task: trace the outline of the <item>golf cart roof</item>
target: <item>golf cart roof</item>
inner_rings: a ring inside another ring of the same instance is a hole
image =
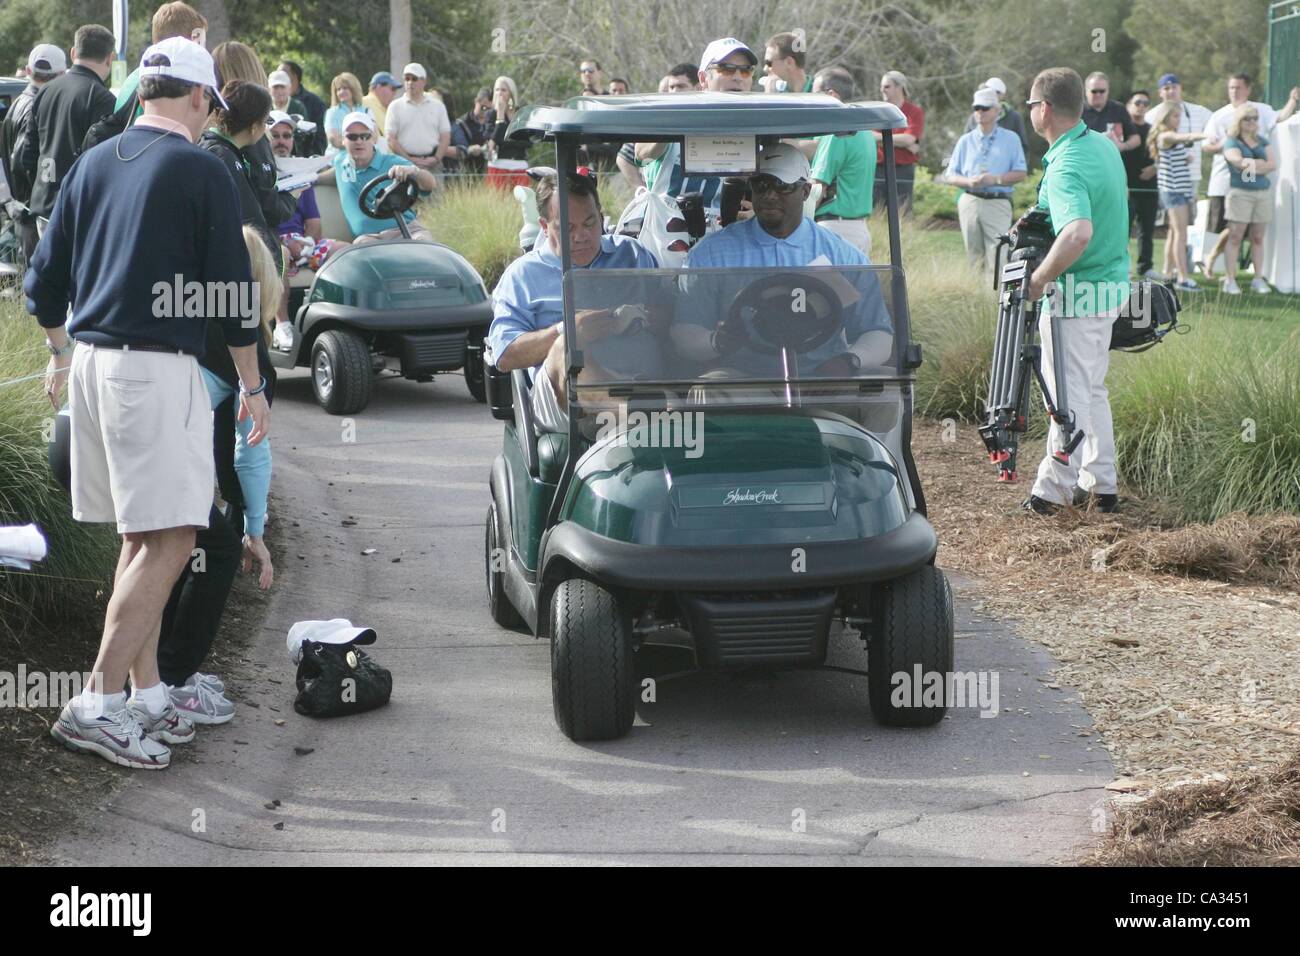
[[[702,92],[692,93],[573,97],[561,106],[533,106],[524,108],[510,125],[507,139],[525,141],[563,134],[589,139],[644,141],[672,140],[687,134],[747,134],[776,137],[807,136],[898,128],[907,125],[903,112],[891,104],[882,102],[843,103],[826,94],[742,92]]]

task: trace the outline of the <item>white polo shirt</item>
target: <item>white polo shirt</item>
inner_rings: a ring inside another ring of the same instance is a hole
[[[418,103],[411,101],[406,95],[389,103],[385,119],[385,130],[388,135],[395,136],[402,149],[412,156],[429,156],[436,151],[442,134],[450,135],[451,126],[445,106],[440,100],[426,91]]]

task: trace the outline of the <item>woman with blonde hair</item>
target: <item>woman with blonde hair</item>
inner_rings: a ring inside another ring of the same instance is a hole
[[[518,90],[514,80],[507,76],[499,76],[493,84],[493,107],[495,114],[495,126],[491,141],[492,145],[485,181],[489,184],[505,189],[510,189],[517,185],[532,186],[531,181],[526,174],[528,144],[507,141],[505,136],[509,126],[517,114],[520,106]]]
[[[351,72],[342,72],[332,80],[330,90],[330,106],[325,115],[325,130],[329,144],[325,156],[331,156],[343,148],[342,120],[348,113],[355,112],[370,113],[369,109],[363,102],[362,88],[359,79]]]
[[[1187,250],[1187,239],[1190,213],[1194,203],[1196,186],[1191,178],[1191,143],[1205,138],[1205,132],[1178,133],[1181,113],[1176,104],[1165,102],[1150,111],[1146,119],[1150,126],[1146,147],[1157,165],[1157,182],[1159,203],[1165,214],[1167,247],[1172,248],[1178,289],[1187,292],[1200,291],[1200,287],[1190,278]]]
[[[1276,155],[1270,141],[1260,135],[1260,115],[1256,106],[1248,102],[1237,108],[1227,130],[1222,154],[1230,169],[1230,185],[1225,201],[1225,217],[1229,224],[1229,235],[1225,251],[1226,275],[1222,290],[1227,294],[1238,295],[1241,291],[1236,281],[1237,261],[1243,239],[1249,229],[1254,277],[1251,284],[1251,292],[1268,295],[1272,290],[1263,274],[1263,247],[1267,230],[1273,215],[1271,184],[1267,174],[1277,169]]]

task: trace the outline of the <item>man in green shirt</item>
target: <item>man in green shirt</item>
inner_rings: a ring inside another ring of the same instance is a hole
[[[183,37],[205,48],[208,23],[205,17],[187,3],[177,1],[165,3],[156,10],[151,22],[152,43],[156,44],[173,37]],[[121,110],[136,92],[139,80],[138,67],[127,76],[117,94],[114,110]],[[142,107],[137,107],[131,122],[142,113]]]
[[[1063,462],[1064,446],[1059,425],[1050,427],[1045,455],[1025,507],[1035,514],[1048,514],[1073,501],[1083,502],[1093,495],[1100,510],[1113,511],[1117,502],[1117,478],[1111,414],[1106,386],[1111,328],[1118,311],[1130,299],[1126,173],[1118,151],[1107,137],[1089,130],[1081,119],[1084,104],[1083,83],[1077,72],[1063,67],[1043,71],[1034,80],[1028,105],[1034,130],[1049,143],[1038,202],[1049,214],[1056,237],[1051,249],[1029,279],[1029,295],[1035,301],[1052,287],[1052,292],[1040,315],[1039,330],[1043,345],[1042,370],[1054,398],[1059,396],[1053,365],[1054,349],[1062,349],[1067,407],[1085,438]],[[1059,316],[1059,342],[1053,341],[1051,316]]]
[[[783,32],[775,35],[766,42],[764,60],[765,78],[772,78],[772,86],[764,85],[764,89],[773,92],[813,92],[813,79],[806,71],[806,51],[802,33]]]
[[[876,147],[874,139],[868,131],[861,130],[847,136],[827,135],[816,138],[816,148],[811,165],[814,183],[821,186],[821,194],[814,216],[817,223],[834,232],[869,257],[871,238],[865,221],[872,211],[874,179],[876,167]],[[853,100],[854,88],[852,75],[841,67],[830,67],[820,71],[813,80],[812,92],[827,94],[843,102]]]

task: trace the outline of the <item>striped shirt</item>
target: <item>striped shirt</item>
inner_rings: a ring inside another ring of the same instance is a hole
[[[1189,144],[1179,144],[1170,148],[1159,150],[1157,174],[1157,186],[1160,191],[1186,195],[1192,195],[1194,190],[1189,165]]]

